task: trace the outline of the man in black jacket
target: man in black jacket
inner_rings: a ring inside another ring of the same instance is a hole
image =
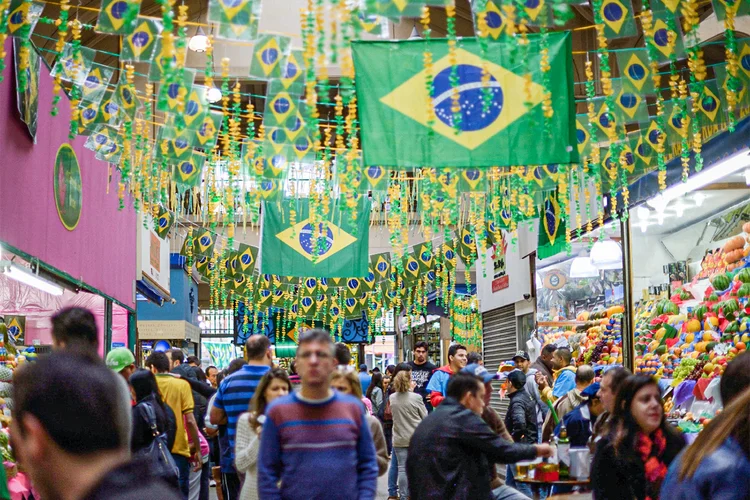
[[[450,499],[513,500],[526,498],[507,486],[494,491],[490,489],[489,461],[507,463],[533,459],[539,456],[551,456],[551,448],[547,444],[531,445],[510,443],[493,432],[480,416],[484,409],[485,386],[482,378],[466,373],[459,373],[452,376],[447,387],[447,396],[440,406],[421,423],[412,437],[407,460],[407,473],[411,500],[433,499],[438,500]]]
[[[179,492],[151,473],[150,464],[143,461],[131,462],[129,441],[131,410],[127,399],[120,394],[120,377],[105,366],[100,358],[78,352],[56,352],[17,371],[13,383],[14,403],[11,437],[14,454],[30,477],[41,498],[50,499],[109,500],[140,500],[144,499],[181,500]],[[85,380],[82,384],[81,374],[85,374]]]
[[[510,400],[505,419],[505,424],[515,443],[525,443],[532,444],[537,443],[537,435],[536,408],[534,402],[525,390],[526,378],[525,374],[520,370],[514,370],[508,374],[508,381],[510,385],[508,392],[508,396]]]

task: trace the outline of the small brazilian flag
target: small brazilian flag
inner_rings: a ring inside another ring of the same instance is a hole
[[[550,88],[553,114],[550,127],[556,132],[540,141],[538,135],[526,133],[532,129],[540,129],[545,121],[542,108],[545,92],[540,64],[542,41],[540,35],[528,35],[531,58],[526,66],[532,70],[532,81],[526,98],[524,75],[515,72],[507,56],[510,42],[501,41],[489,44],[484,52],[476,39],[460,40],[456,50],[457,74],[455,80],[447,40],[382,42],[357,41],[352,44],[354,61],[357,74],[356,90],[363,130],[369,130],[362,137],[364,164],[398,168],[445,167],[480,167],[577,163],[579,158],[576,143],[573,89],[572,44],[569,32],[548,33],[550,70],[549,75],[556,84]],[[427,48],[433,53],[432,84],[434,95],[430,99],[422,57]],[[457,83],[460,111],[453,113],[453,81]],[[429,123],[432,116],[434,134],[430,134]],[[489,80],[482,76],[485,68],[489,73]]]
[[[155,231],[160,238],[165,239],[173,225],[175,220],[174,214],[162,206],[159,206],[159,210],[157,218],[155,220]]]
[[[365,276],[368,271],[369,226],[370,204],[369,199],[360,197],[356,210],[357,218],[344,217],[337,211],[332,211],[333,215],[330,219],[314,223],[310,219],[309,199],[300,199],[296,208],[296,223],[292,225],[290,221],[290,208],[288,203],[283,203],[283,209],[276,203],[264,203],[261,254],[261,272],[289,276],[343,278],[354,276]]]
[[[477,247],[476,240],[473,229],[469,226],[465,226],[456,231],[458,239],[458,253],[464,263],[467,267],[471,267],[477,258]]]
[[[137,25],[138,19],[137,19],[141,4],[140,0],[102,0],[100,12],[95,30],[102,33],[126,35],[132,33],[135,29]]]
[[[203,228],[193,232],[194,238],[194,256],[205,256],[210,258],[213,254],[216,237],[218,235],[206,228]]]
[[[174,168],[173,179],[178,186],[185,188],[195,187],[199,185],[202,177],[203,166],[205,162],[205,156],[198,152],[193,151],[188,158],[176,162]]]
[[[542,216],[539,223],[538,246],[537,254],[539,259],[543,259],[554,255],[565,249],[566,245],[566,231],[567,233],[566,215],[563,211],[557,199],[557,191],[553,191],[546,194],[544,200]]]
[[[289,37],[278,35],[262,35],[255,44],[253,55],[250,64],[249,76],[264,80],[281,77],[281,64],[286,58],[290,48],[291,40]]]
[[[30,2],[23,0],[13,0],[10,4],[7,13],[7,26],[8,34],[16,38],[29,39],[42,13],[45,4],[40,2]]]

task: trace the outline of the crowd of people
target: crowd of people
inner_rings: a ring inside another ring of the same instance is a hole
[[[216,485],[220,499],[375,499],[378,477],[387,473],[390,500],[452,499],[523,500],[532,495],[514,476],[514,463],[553,456],[554,448],[545,440],[566,430],[572,445],[592,449],[591,488],[594,499],[741,499],[750,495],[750,354],[739,355],[727,368],[719,387],[725,410],[688,446],[679,431],[666,421],[660,388],[654,379],[615,366],[597,377],[590,366],[572,367],[570,350],[547,345],[533,364],[527,352],[518,351],[502,383],[510,405],[503,420],[489,404],[499,374],[487,372],[480,355],[454,343],[448,351],[448,364],[439,368],[430,364],[427,344],[415,345],[415,360],[368,373],[367,367],[353,368],[348,347],[334,344],[328,332],[318,329],[302,332],[291,373],[274,366],[270,339],[258,334],[247,339],[245,359],[233,361],[227,370],[201,369],[199,360],[177,349],[151,353],[140,369],[132,352],[122,347],[109,352],[104,363],[100,358],[95,321],[90,312],[77,308],[62,310],[53,319],[54,353],[19,369],[13,383],[14,408],[10,433],[13,452],[43,499],[207,499],[212,482],[211,463],[217,465]],[[498,464],[508,464],[503,484]]]

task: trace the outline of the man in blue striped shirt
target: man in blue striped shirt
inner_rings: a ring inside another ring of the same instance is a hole
[[[238,500],[241,484],[237,473],[233,466],[235,458],[235,439],[238,419],[241,413],[248,411],[250,401],[254,394],[260,380],[272,365],[272,356],[270,340],[265,335],[253,335],[247,341],[245,347],[245,356],[248,363],[235,373],[223,380],[216,394],[210,417],[211,423],[215,425],[227,425],[227,433],[229,441],[232,465],[231,469],[222,467],[222,487],[225,500]]]

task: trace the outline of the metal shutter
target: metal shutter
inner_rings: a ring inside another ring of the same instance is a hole
[[[517,350],[517,333],[515,311],[514,304],[487,312],[483,314],[483,354],[484,364],[490,373],[496,373],[501,363],[510,359]],[[499,414],[503,419],[507,410],[508,402],[507,398],[501,402],[497,393],[500,388],[499,382],[493,382],[493,392],[490,404]]]

